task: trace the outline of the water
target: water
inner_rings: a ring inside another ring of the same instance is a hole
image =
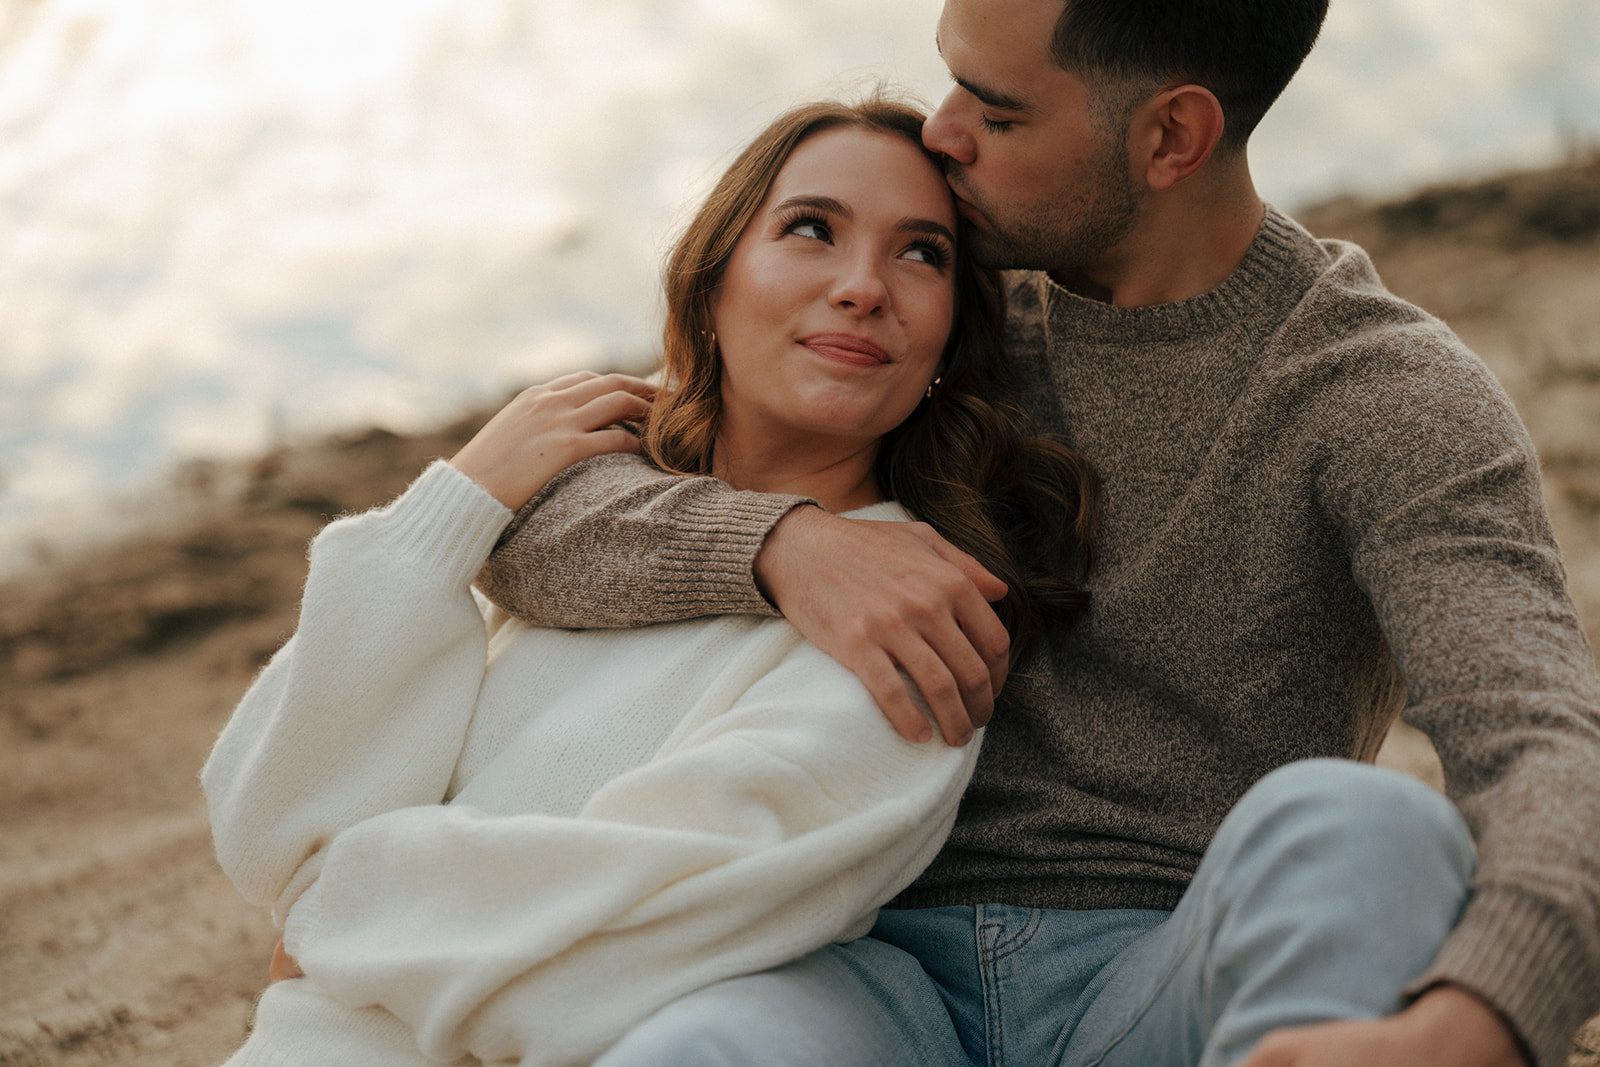
[[[789,103],[887,78],[935,101],[949,86],[933,47],[936,0],[87,0],[0,0],[0,400],[0,534],[22,532],[59,526],[62,508],[147,482],[186,457],[251,453],[278,439],[374,421],[409,429],[573,366],[635,366],[651,353],[658,328],[657,267],[686,203],[704,190],[736,145]],[[1342,192],[1391,193],[1422,182],[1552,161],[1573,146],[1600,142],[1600,6],[1589,0],[1336,0],[1321,44],[1255,139],[1251,157],[1264,195],[1287,208]]]

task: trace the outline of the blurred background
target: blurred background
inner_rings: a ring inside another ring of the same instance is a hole
[[[949,86],[933,45],[937,0],[139,0],[0,0],[0,569],[15,565],[30,530],[61,529],[65,508],[140,487],[189,457],[241,455],[318,432],[375,423],[410,431],[569,367],[637,367],[655,351],[658,265],[681,215],[742,140],[789,103],[887,78],[934,103]],[[1292,211],[1340,193],[1389,195],[1427,183],[1572,158],[1600,141],[1600,3],[1581,0],[1334,0],[1322,41],[1254,141],[1253,159],[1264,196]]]

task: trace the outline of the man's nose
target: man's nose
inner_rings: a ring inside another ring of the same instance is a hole
[[[967,166],[974,161],[976,145],[970,133],[964,129],[958,117],[959,96],[963,95],[962,87],[956,86],[951,89],[934,113],[925,120],[922,132],[923,143],[929,150],[949,157],[957,163]]]

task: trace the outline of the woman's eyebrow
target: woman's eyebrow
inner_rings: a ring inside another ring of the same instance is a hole
[[[808,208],[822,214],[847,220],[854,219],[853,209],[846,203],[836,198],[814,194],[798,194],[785,199],[773,207],[773,214],[779,214],[797,208]],[[925,234],[939,236],[952,244],[956,243],[955,235],[949,227],[933,219],[907,216],[899,220],[895,227],[897,232]]]
[[[955,235],[947,226],[935,220],[920,218],[908,217],[901,220],[897,225],[897,230],[901,232],[932,235],[941,237],[952,245],[956,243]]]
[[[821,213],[848,219],[853,218],[853,210],[844,202],[832,197],[801,194],[789,197],[773,207],[773,212],[779,212],[794,208],[810,208]]]

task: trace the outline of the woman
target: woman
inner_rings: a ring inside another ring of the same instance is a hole
[[[1062,447],[1024,437],[995,403],[999,314],[994,284],[959,254],[952,197],[919,139],[921,115],[901,105],[875,100],[859,106],[811,105],[779,118],[729,168],[670,260],[664,383],[658,396],[636,378],[572,375],[520,395],[447,464],[435,464],[390,507],[333,523],[315,540],[299,630],[248,692],[203,772],[221,862],[248,899],[272,906],[305,977],[275,983],[262,998],[253,1035],[229,1064],[585,1063],[667,1000],[723,978],[767,968],[868,930],[875,911],[929,863],[949,828],[978,746],[911,745],[895,734],[853,677],[778,619],[723,617],[620,631],[542,631],[492,611],[487,628],[469,586],[516,511],[572,461],[641,447],[618,422],[642,421],[645,448],[664,469],[713,474],[740,488],[792,493],[864,519],[926,518],[1012,587],[1002,611],[1020,651],[1043,622],[1068,619],[1081,603],[1067,576],[1080,567],[1092,512],[1092,474]]]

